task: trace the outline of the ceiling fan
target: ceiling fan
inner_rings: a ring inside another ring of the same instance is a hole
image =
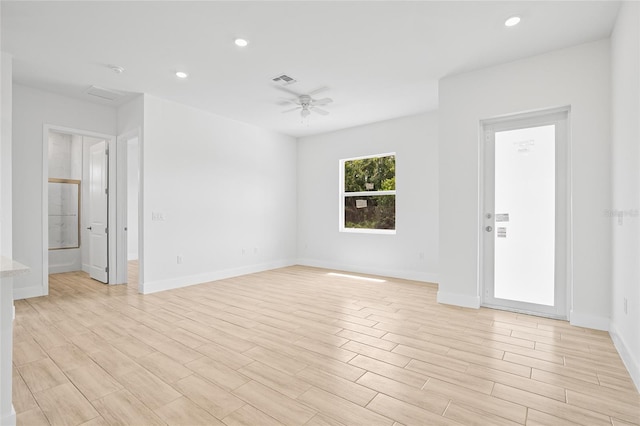
[[[313,112],[323,115],[328,115],[330,112],[318,107],[321,106],[326,105],[334,101],[330,98],[315,99],[311,96],[329,89],[326,87],[322,87],[305,94],[300,94],[284,87],[273,86],[296,97],[292,99],[282,98],[280,103],[284,105],[289,104],[293,104],[297,106],[295,107],[281,112],[286,113],[300,110],[301,117],[306,118]]]

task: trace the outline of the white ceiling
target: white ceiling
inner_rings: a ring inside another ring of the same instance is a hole
[[[91,84],[130,93],[146,93],[189,105],[230,118],[294,136],[311,135],[435,109],[438,104],[437,81],[444,76],[505,62],[610,36],[619,5],[612,1],[485,2],[387,1],[250,2],[124,1],[31,2],[2,0],[2,50],[13,54],[14,82],[74,97],[92,100],[84,93]],[[330,88],[317,97],[331,96],[335,101],[325,108],[332,113],[328,116],[313,115],[303,124],[298,113],[281,114],[287,107],[276,104],[285,93],[274,88],[270,78],[284,72],[299,81],[287,88],[304,93],[323,86]],[[507,29],[502,22],[514,13],[523,17],[521,25]],[[239,36],[249,40],[249,47],[239,49],[232,41]],[[180,82],[173,73],[179,69],[188,71],[189,79]],[[127,69],[120,75],[106,67],[110,63]]]

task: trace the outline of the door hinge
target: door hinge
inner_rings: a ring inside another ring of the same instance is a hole
[[[105,155],[109,155],[109,151],[107,148],[105,151]]]
[[[108,188],[105,188],[105,194],[108,195]]]
[[[108,227],[105,227],[105,233],[108,233]]]
[[[108,269],[110,268],[106,267],[105,268],[105,272],[108,272]]]

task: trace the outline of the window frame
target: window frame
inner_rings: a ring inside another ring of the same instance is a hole
[[[339,218],[338,222],[339,226],[339,232],[344,233],[378,234],[389,235],[395,235],[397,232],[397,221],[394,229],[351,228],[345,227],[345,201],[346,197],[363,196],[384,196],[393,195],[397,203],[397,162],[398,157],[396,152],[385,152],[387,153],[374,154],[347,158],[339,160],[339,193],[338,212]],[[345,192],[345,162],[364,159],[388,157],[394,155],[396,164],[396,173],[395,175],[396,189],[392,190],[374,191]],[[397,204],[396,205],[396,220],[397,218]]]

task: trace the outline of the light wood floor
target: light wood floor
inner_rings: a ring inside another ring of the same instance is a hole
[[[409,424],[539,425],[640,425],[640,398],[607,333],[573,327],[564,322],[486,309],[472,310],[436,304],[436,286],[391,279],[380,283],[328,275],[326,270],[302,267],[292,267],[144,296],[127,286],[105,286],[89,279],[85,273],[57,274],[50,277],[50,296],[16,302],[14,354],[14,403],[20,425],[56,424],[75,425],[131,424],[136,425],[299,425]]]

